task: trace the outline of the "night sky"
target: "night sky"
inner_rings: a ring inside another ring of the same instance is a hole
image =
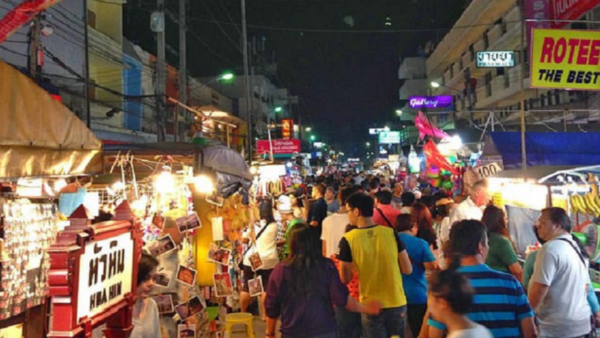
[[[249,39],[265,40],[267,60],[275,56],[279,69],[277,76],[271,77],[274,83],[290,90],[291,94],[301,97],[300,107],[305,125],[312,125],[318,138],[350,153],[358,152],[368,136],[367,126],[381,126],[386,122],[395,120],[394,110],[402,106],[397,94],[402,82],[397,77],[400,57],[416,56],[419,46],[424,47],[427,41],[439,41],[460,16],[468,0],[246,0]],[[227,68],[242,73],[240,0],[191,0],[189,4],[188,62],[192,76],[215,76]],[[149,29],[148,17],[155,6],[154,0],[130,0],[125,7],[125,36],[151,52],[155,52],[155,40]],[[167,45],[174,51],[178,50],[177,24],[167,20]],[[174,14],[178,14],[178,0],[166,0],[167,6]],[[178,65],[178,55],[168,50],[167,56],[171,64]],[[391,18],[391,26],[385,26],[387,15]]]

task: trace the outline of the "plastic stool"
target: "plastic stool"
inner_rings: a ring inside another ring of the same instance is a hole
[[[237,325],[242,324],[246,325],[246,333],[248,338],[254,338],[253,323],[253,315],[250,313],[231,313],[226,316],[225,330],[231,338],[231,330],[233,326]]]

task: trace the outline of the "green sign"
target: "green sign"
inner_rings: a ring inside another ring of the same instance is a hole
[[[400,142],[400,132],[398,131],[386,131],[388,132],[383,131],[385,132],[380,132],[378,135],[380,144],[399,144]]]

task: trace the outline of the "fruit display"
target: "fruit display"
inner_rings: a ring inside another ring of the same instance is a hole
[[[588,182],[590,187],[590,191],[584,195],[574,194],[569,197],[571,208],[572,213],[577,213],[590,215],[594,217],[600,217],[600,199],[598,185],[596,178],[593,174],[588,174]]]
[[[575,194],[570,197],[571,210],[575,213],[587,214],[596,217],[600,216],[600,196],[593,196],[591,192],[585,195],[581,195]]]

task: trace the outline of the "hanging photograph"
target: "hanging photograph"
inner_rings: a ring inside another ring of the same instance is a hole
[[[177,276],[177,280],[180,282],[185,284],[189,286],[193,286],[195,282],[196,278],[196,270],[180,265],[178,269]]]
[[[176,224],[180,232],[184,232],[188,230],[188,220],[187,216],[184,216],[176,219]]]
[[[156,285],[166,288],[169,284],[173,273],[172,271],[164,270],[157,272],[154,277],[154,281]]]
[[[152,224],[159,229],[163,229],[165,222],[165,217],[155,213],[153,216],[152,220]]]
[[[155,257],[157,257],[161,255],[176,249],[176,245],[175,243],[170,235],[166,235],[166,236],[159,238],[155,241],[149,244],[148,249],[151,254]]]
[[[220,197],[216,191],[214,191],[211,195],[207,195],[206,200],[208,203],[221,207],[223,206],[224,199],[221,195]]]
[[[179,231],[183,233],[184,232],[196,229],[201,227],[201,222],[197,213],[193,213],[186,216],[182,217],[176,219],[176,223]]]
[[[213,243],[211,243],[209,249],[208,256],[208,260],[222,265],[228,265],[229,260],[231,255],[231,250],[226,248],[220,247]]]
[[[193,316],[203,311],[205,307],[205,306],[201,300],[197,295],[189,300],[188,306],[189,308],[189,312],[190,316]]]
[[[255,271],[262,267],[263,263],[259,253],[255,253],[248,257],[251,265],[252,270]]]
[[[196,336],[196,325],[194,324],[180,324],[179,323],[178,328],[177,338],[195,338]]]
[[[251,296],[252,297],[256,296],[260,296],[264,291],[263,287],[262,278],[263,277],[259,276],[257,278],[249,280],[248,283],[249,292]]]
[[[190,315],[189,308],[189,304],[187,303],[181,303],[175,307],[175,311],[181,319],[182,320],[187,320],[187,319]]]
[[[231,282],[231,278],[229,273],[222,273],[218,274],[214,274],[213,277],[214,284],[216,295],[219,297],[225,297],[233,295],[233,288]]]
[[[199,217],[197,213],[195,212],[193,213],[188,215],[187,218],[187,230],[191,230],[196,229],[201,227],[201,222]]]
[[[161,314],[168,313],[172,313],[174,312],[174,308],[173,304],[172,295],[168,294],[169,295],[158,295],[150,297],[156,302],[160,315]]]

